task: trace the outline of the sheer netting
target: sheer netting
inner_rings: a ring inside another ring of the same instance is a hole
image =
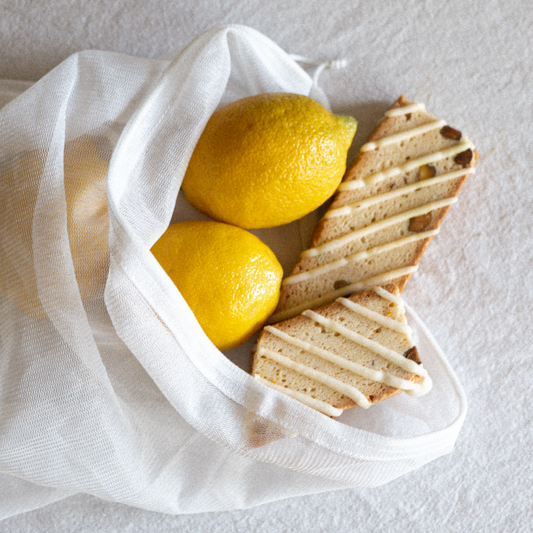
[[[10,516],[80,492],[150,510],[169,513],[191,513],[249,507],[277,499],[354,486],[368,487],[383,484],[451,451],[465,415],[465,395],[442,353],[417,316],[408,310],[421,356],[435,383],[432,392],[421,400],[402,394],[367,411],[355,409],[335,421],[259,383],[211,345],[181,295],[149,251],[173,217],[180,186],[191,152],[211,113],[223,103],[256,93],[284,91],[310,95],[327,106],[327,100],[313,78],[275,44],[251,28],[231,25],[204,32],[171,61],[143,59],[93,50],[75,54],[0,109],[0,310],[0,517]]]

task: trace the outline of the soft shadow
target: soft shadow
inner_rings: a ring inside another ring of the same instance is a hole
[[[358,122],[357,130],[351,147],[348,152],[347,161],[349,166],[358,154],[361,147],[380,121],[392,102],[374,101],[352,104],[341,104],[332,109],[336,114],[349,115],[355,118]]]

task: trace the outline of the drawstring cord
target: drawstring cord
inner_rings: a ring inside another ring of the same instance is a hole
[[[337,70],[345,68],[349,62],[345,59],[337,59],[326,61],[319,61],[311,60],[302,56],[291,54],[290,56],[293,60],[306,66],[312,67],[316,67],[312,77],[313,83],[314,85],[318,85],[318,79],[320,75],[325,69],[329,68]]]

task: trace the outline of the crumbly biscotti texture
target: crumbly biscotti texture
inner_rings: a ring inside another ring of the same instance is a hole
[[[361,150],[359,155],[345,176],[328,209],[314,232],[310,249],[304,251],[291,274],[283,281],[279,304],[270,322],[277,322],[297,315],[307,308],[315,308],[333,301],[338,297],[361,291],[373,286],[393,283],[402,291],[411,274],[417,269],[420,260],[469,174],[473,172],[478,155],[471,141],[460,132],[427,112],[422,104],[412,104],[403,94],[391,107]]]
[[[283,392],[329,416],[338,416],[343,410],[359,406],[367,408],[372,404],[393,396],[404,390],[412,389],[412,393],[423,394],[431,387],[431,381],[422,365],[411,338],[411,332],[405,317],[403,304],[397,286],[392,285],[385,288],[378,287],[337,301],[329,305],[265,328],[259,336],[252,359],[252,375],[267,385]]]

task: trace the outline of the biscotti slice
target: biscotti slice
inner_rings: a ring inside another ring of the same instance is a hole
[[[258,339],[252,362],[252,375],[265,384],[280,391],[329,416],[338,417],[344,410],[358,406],[367,408],[371,405],[404,391],[414,395],[422,395],[431,388],[431,379],[421,364],[417,350],[412,341],[411,330],[406,321],[403,304],[397,286],[387,286],[388,290],[378,287],[347,298],[339,298],[336,302],[315,310],[307,310],[297,317],[264,328]]]
[[[467,176],[473,172],[477,156],[474,146],[463,134],[427,112],[423,104],[411,102],[402,95],[386,113],[383,120],[361,149],[359,155],[340,185],[329,208],[317,226],[310,248],[304,251],[292,272],[283,282],[279,304],[271,321],[276,322],[295,316],[308,308],[315,308],[333,301],[337,298],[377,285],[392,283],[402,290],[417,266],[429,243],[439,230],[440,225],[451,205],[457,201],[457,196]]]

